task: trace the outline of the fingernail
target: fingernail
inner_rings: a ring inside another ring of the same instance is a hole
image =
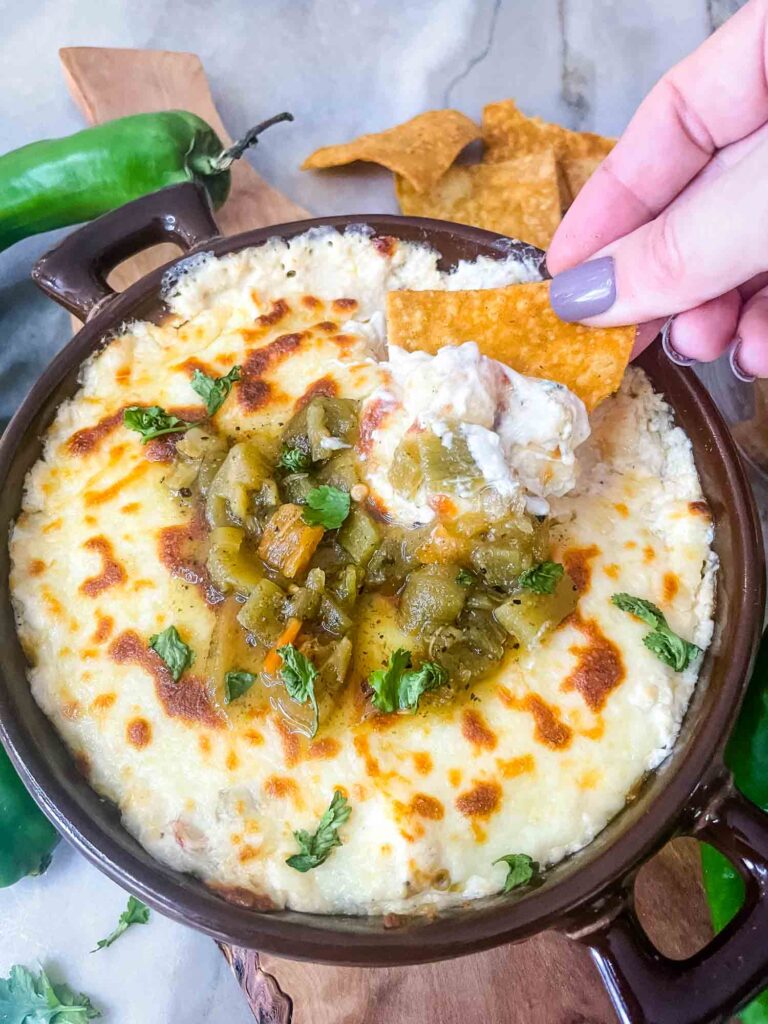
[[[731,344],[729,351],[729,360],[731,371],[738,380],[747,383],[751,383],[755,381],[755,376],[748,373],[741,368],[738,361],[738,355],[741,344],[741,339],[737,337]]]
[[[671,338],[671,331],[675,318],[674,316],[668,318],[661,330],[661,342],[663,351],[670,361],[679,366],[684,367],[690,367],[697,361],[693,358],[684,356],[676,351],[672,345]]]
[[[605,257],[589,261],[555,275],[550,286],[550,301],[555,312],[562,320],[570,322],[586,319],[603,313],[614,304],[616,296],[614,261],[612,257]]]

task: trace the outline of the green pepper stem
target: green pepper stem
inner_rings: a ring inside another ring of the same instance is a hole
[[[284,112],[263,121],[250,129],[238,140],[229,147],[223,150],[221,154],[211,161],[211,172],[216,173],[228,170],[232,163],[241,157],[244,152],[256,144],[261,133],[273,125],[281,122],[294,120],[293,114]]]

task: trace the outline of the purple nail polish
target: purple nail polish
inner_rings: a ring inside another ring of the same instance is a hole
[[[572,322],[590,318],[606,311],[614,304],[616,294],[614,260],[611,256],[588,261],[555,275],[550,286],[550,301],[555,312],[563,321]]]
[[[671,331],[675,318],[673,315],[664,324],[661,331],[661,342],[663,350],[668,359],[676,365],[683,367],[689,367],[695,364],[697,360],[691,357],[687,357],[677,352],[674,348],[671,341]]]
[[[742,369],[738,361],[738,354],[741,344],[741,339],[737,337],[731,344],[729,351],[729,362],[732,373],[738,380],[744,383],[753,383],[756,378]]]

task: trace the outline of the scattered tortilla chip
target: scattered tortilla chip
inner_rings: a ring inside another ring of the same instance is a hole
[[[544,281],[497,288],[460,291],[390,291],[387,296],[387,326],[389,343],[411,351],[420,350],[433,354],[444,345],[475,341],[483,353],[526,375],[558,381],[576,393],[590,410],[618,389],[630,357],[635,335],[635,327],[594,328],[564,322],[555,315],[549,303],[549,282]]]
[[[570,204],[581,186],[597,165],[612,150],[616,140],[587,132],[575,132],[535,117],[526,117],[511,99],[487,105],[483,110],[482,131],[485,148],[483,159],[485,163],[499,163],[521,155],[539,152],[551,149],[563,167],[564,177],[568,187],[564,197],[564,210]],[[580,172],[575,162],[582,160],[594,160],[593,168],[585,174],[583,167]]]
[[[577,157],[565,156],[560,162],[561,171],[566,185],[569,197],[568,206],[574,200],[584,185],[604,159],[603,156],[593,156]]]
[[[561,219],[561,208],[557,166],[552,150],[538,154],[522,156],[502,163],[453,166],[429,191],[419,192],[403,178],[396,177],[396,191],[402,212],[407,215],[432,217],[480,227],[522,240],[546,249]]]
[[[348,143],[318,149],[303,162],[302,169],[318,169],[334,167],[360,160],[379,164],[404,177],[419,192],[429,189],[443,176],[463,148],[481,135],[479,128],[470,118],[455,110],[447,109],[426,112],[402,124],[377,134],[363,135]]]

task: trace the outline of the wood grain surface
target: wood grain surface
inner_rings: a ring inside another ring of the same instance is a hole
[[[259,1024],[530,1024],[614,1024],[616,1019],[586,948],[552,931],[520,944],[438,964],[381,970],[330,967],[295,962],[244,949],[221,947]],[[192,110],[213,125],[227,143],[230,139],[215,108],[202,64],[195,54],[79,47],[61,50],[61,58],[70,91],[90,124],[137,112],[179,108]],[[636,890],[638,912],[653,942],[668,956],[682,958],[702,947],[712,935],[701,886],[697,843],[678,839],[641,871]],[[234,166],[232,195],[217,216],[223,234],[306,217],[306,211],[266,183],[245,160]],[[164,247],[126,263],[112,279],[116,287],[122,287],[176,254]],[[254,120],[276,112],[258,111]]]

